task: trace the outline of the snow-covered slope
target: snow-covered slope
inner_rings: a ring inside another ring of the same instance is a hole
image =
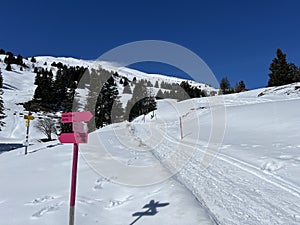
[[[0,133],[0,142],[5,143],[9,142],[14,143],[22,143],[25,136],[25,120],[23,119],[23,115],[29,113],[24,111],[23,107],[18,103],[23,103],[32,99],[36,87],[34,84],[35,75],[33,66],[51,70],[55,76],[57,69],[58,68],[50,65],[54,62],[60,62],[65,65],[70,66],[81,66],[89,68],[97,68],[101,67],[104,69],[111,71],[118,72],[120,76],[127,77],[130,81],[135,77],[138,79],[145,79],[150,81],[154,85],[157,80],[159,84],[162,82],[171,83],[179,83],[184,80],[179,78],[160,75],[147,74],[142,72],[127,68],[119,68],[115,63],[99,61],[85,60],[71,58],[61,57],[41,56],[35,57],[36,62],[32,63],[30,58],[27,60],[23,58],[23,62],[29,67],[27,68],[24,67],[22,71],[20,66],[12,64],[12,71],[5,71],[6,65],[4,62],[5,55],[0,55],[0,68],[3,76],[4,90],[5,113],[7,117],[4,121],[6,124]],[[44,137],[34,126],[37,120],[34,120],[30,129],[30,137],[33,142]],[[205,84],[197,83],[193,81],[189,81],[192,85],[200,87],[208,93],[214,92],[218,93],[218,90]],[[119,85],[119,90],[121,97],[120,99],[125,109],[127,102],[132,96],[127,94],[122,94],[123,90],[123,86]],[[76,91],[82,96],[87,96],[88,90],[80,90]],[[33,116],[41,118],[44,115],[34,113]],[[157,88],[153,88],[153,94],[156,94],[158,90]]]
[[[181,115],[188,115],[183,118],[183,127],[184,139],[180,139],[178,114],[166,113],[173,109],[164,101],[160,102],[160,108],[166,111],[157,112],[157,119],[165,122],[164,126],[135,126],[136,133],[143,143],[155,147],[154,151],[156,156],[172,171],[179,171],[177,178],[191,190],[199,200],[204,205],[213,213],[220,224],[300,224],[300,143],[299,139],[300,127],[300,93],[298,89],[299,84],[293,84],[278,88],[271,88],[251,91],[232,95],[224,96],[224,103],[226,107],[226,129],[224,135],[224,140],[217,155],[207,147],[211,137],[210,132],[213,120],[211,112],[216,109],[206,109],[201,107],[181,109]],[[158,145],[149,138],[148,134],[164,136],[164,141]],[[208,106],[207,98],[191,100],[195,106]],[[204,160],[208,154],[214,159],[206,169]],[[182,170],[178,163],[178,159],[187,159]],[[188,157],[191,151],[193,153],[192,157]],[[156,122],[148,120],[151,124]]]

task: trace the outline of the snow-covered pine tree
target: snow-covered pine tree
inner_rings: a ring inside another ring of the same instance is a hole
[[[118,122],[121,120],[123,113],[122,105],[118,97],[118,91],[117,86],[114,79],[114,74],[101,68],[97,70],[92,70],[90,74],[91,78],[90,79],[90,87],[87,105],[86,109],[90,111],[94,114],[94,121],[89,123],[89,129],[92,130],[112,123],[113,122]],[[94,128],[93,123],[95,126]]]
[[[155,97],[151,96],[147,90],[147,87],[145,86],[146,82],[142,80],[140,82],[136,83],[135,87],[133,91],[132,98],[128,101],[125,112],[125,117],[128,121],[132,121],[135,118],[141,115],[146,114],[156,109],[156,104]]]

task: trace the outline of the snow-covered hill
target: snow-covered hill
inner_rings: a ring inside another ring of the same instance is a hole
[[[54,76],[59,68],[50,65],[54,62],[58,63],[60,62],[65,65],[74,67],[81,66],[91,69],[92,68],[96,69],[100,67],[109,71],[117,72],[121,76],[126,77],[131,81],[135,76],[138,80],[143,79],[150,81],[154,85],[158,80],[158,83],[165,82],[170,84],[183,82],[184,79],[155,74],[149,74],[123,67],[119,68],[115,63],[86,60],[82,60],[73,58],[42,56],[35,57],[36,61],[35,63],[31,63],[31,58],[22,60],[28,68],[13,64],[12,65],[12,71],[5,71],[7,64],[3,63],[6,55],[0,55],[0,68],[2,72],[4,87],[4,93],[5,111],[6,117],[4,121],[6,124],[0,133],[0,142],[5,143],[9,142],[14,143],[22,143],[25,135],[25,121],[22,116],[27,113],[20,104],[28,101],[32,99],[36,87],[34,84],[35,75],[34,71],[34,67],[47,69],[48,71],[52,69]],[[33,142],[44,137],[34,126],[37,120],[33,120],[30,132],[31,139]],[[213,92],[217,94],[218,90],[205,84],[197,83],[193,81],[188,81],[191,85],[196,86],[204,90],[209,94]],[[123,86],[119,84],[120,100],[125,108],[128,100],[132,97],[128,94],[122,94],[123,90]],[[88,93],[87,90],[80,89],[76,91],[83,97]],[[46,115],[39,113],[32,114],[37,118],[41,118]],[[155,95],[159,89],[154,87],[151,90]]]

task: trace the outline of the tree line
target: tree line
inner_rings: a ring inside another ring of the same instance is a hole
[[[297,82],[300,82],[300,67],[298,67],[295,63],[289,62],[288,63],[286,55],[281,49],[277,49],[276,52],[276,56],[272,61],[269,67],[270,73],[268,74],[269,78],[268,80],[267,87],[280,86],[289,84]],[[231,87],[230,83],[227,77],[223,77],[220,82],[220,93],[223,94],[237,93],[242,91],[246,91],[247,90],[244,81],[242,81],[236,82],[235,87]]]
[[[36,73],[35,82],[36,88],[34,94],[33,99],[22,104],[27,111],[63,112],[72,111],[73,103],[77,104],[75,96],[76,89],[86,87],[78,87],[79,81],[85,78],[89,94],[87,104],[85,108],[93,112],[95,120],[95,125],[91,130],[102,127],[114,122],[119,122],[125,120],[131,121],[138,116],[145,114],[156,109],[156,99],[171,98],[181,101],[190,98],[196,98],[209,96],[206,91],[196,86],[192,86],[187,80],[180,83],[168,83],[163,81],[159,84],[157,80],[154,85],[148,80],[143,79],[138,80],[134,77],[131,81],[126,77],[120,75],[116,72],[108,71],[102,68],[96,69],[89,69],[81,66],[67,66],[60,62],[53,62],[51,66],[56,67],[57,71],[54,77],[53,71],[40,67],[35,67],[36,60],[33,56],[30,60],[33,63],[34,73]],[[296,82],[300,82],[300,68],[293,63],[287,61],[286,56],[280,49],[277,49],[276,56],[272,61],[269,68],[270,72],[267,86],[278,86]],[[220,94],[236,93],[246,91],[246,85],[243,80],[236,82],[234,87],[231,86],[227,77],[222,77],[220,84]],[[29,67],[24,63],[22,55],[13,56],[13,53],[0,49],[0,54],[5,54],[4,63],[6,63],[6,71],[12,71],[11,64],[20,65],[20,69]],[[0,128],[4,126],[3,118],[5,117],[4,112],[4,105],[2,97],[3,89],[3,79],[1,69],[0,72]],[[120,95],[117,80],[123,87],[123,94],[130,94],[131,98],[128,102],[126,108],[122,108],[122,104],[120,101]],[[153,87],[160,90],[155,94],[151,91]]]

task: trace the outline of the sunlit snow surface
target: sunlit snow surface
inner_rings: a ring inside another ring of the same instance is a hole
[[[89,135],[90,143],[80,145],[81,155],[79,162],[76,210],[76,224],[150,224],[185,224],[189,225],[204,224],[300,224],[300,125],[300,100],[299,83],[276,88],[264,88],[243,93],[224,96],[224,105],[226,109],[224,140],[216,155],[206,150],[211,140],[211,128],[214,118],[207,98],[196,99],[178,103],[172,100],[159,100],[158,109],[151,120],[151,113],[144,118],[140,117],[131,123],[126,122],[106,127]],[[31,126],[29,154],[25,156],[23,148],[0,154],[0,224],[68,224],[70,176],[72,153],[72,145],[61,145],[56,141],[45,143],[37,142],[44,136]],[[23,112],[22,106],[15,103],[31,100],[34,90],[34,74],[29,71],[17,72],[7,72],[2,69],[4,80],[4,96],[6,111],[6,127],[0,134],[1,143],[22,143],[25,133],[25,122],[20,112]],[[139,220],[131,214],[147,211],[142,207],[152,200],[170,204],[157,209],[158,213],[151,216],[142,216]],[[122,172],[111,165],[109,160],[113,160],[126,168]],[[203,167],[204,156],[211,154],[213,159],[208,166]],[[180,139],[179,116],[183,118],[183,139]],[[147,167],[159,165],[156,170],[149,171],[142,176]],[[148,186],[133,186],[134,182],[142,181]],[[43,57],[40,62],[41,66],[51,58]],[[180,165],[176,159],[185,159]],[[4,64],[0,62],[1,68],[5,68]]]

